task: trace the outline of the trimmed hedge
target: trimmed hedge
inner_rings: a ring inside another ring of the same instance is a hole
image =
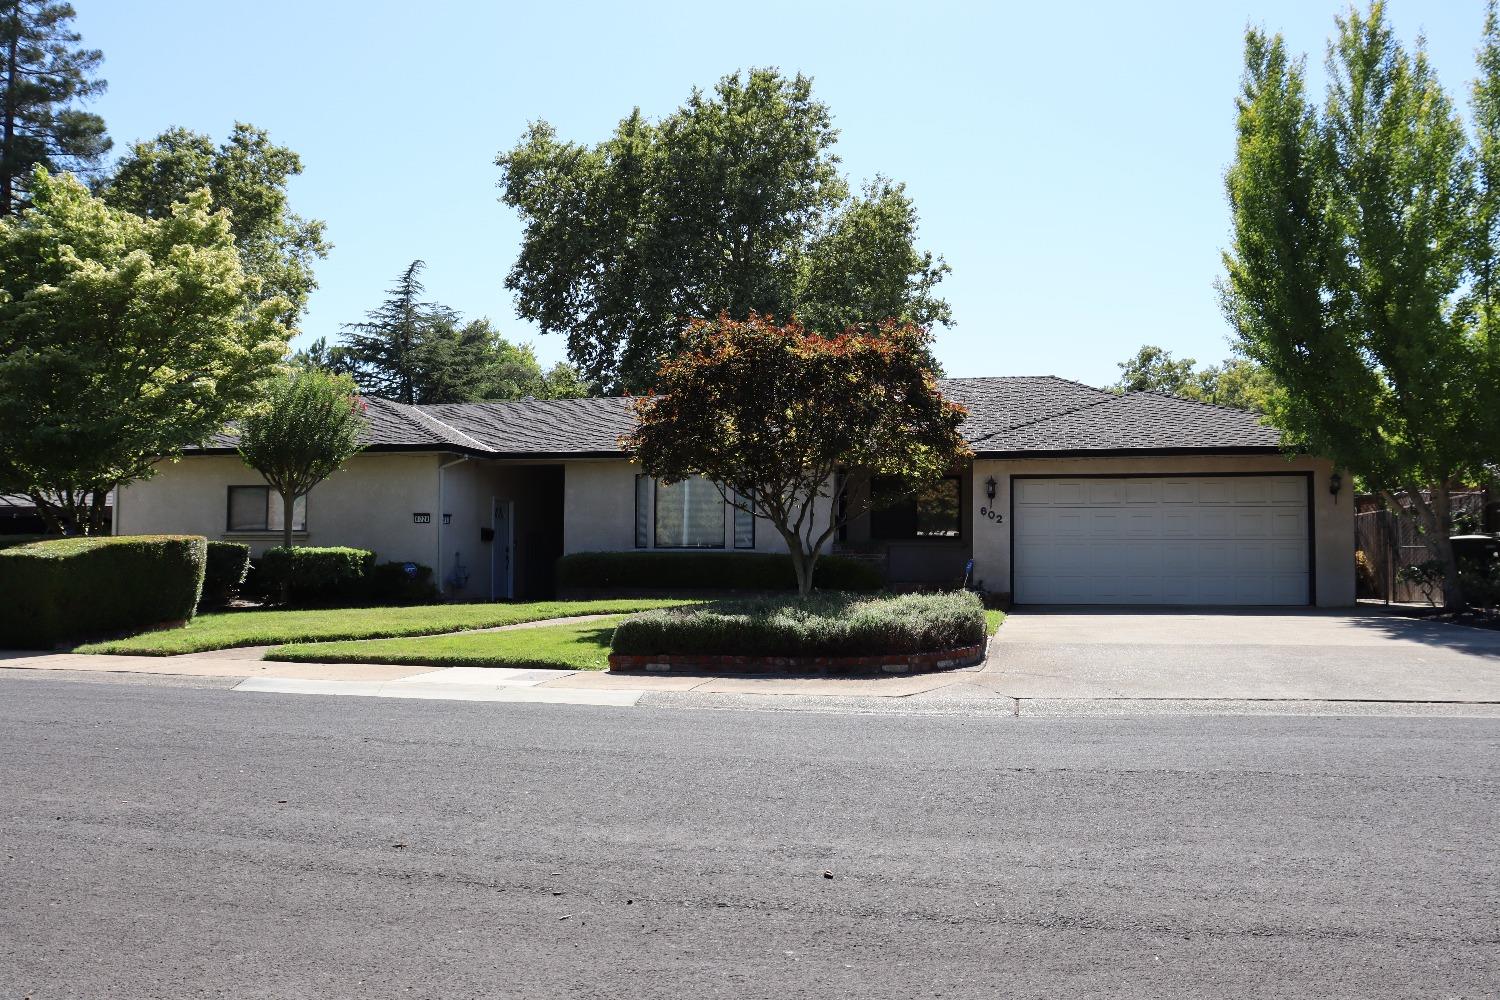
[[[335,605],[346,601],[361,590],[364,579],[374,562],[375,556],[371,551],[347,547],[290,547],[278,546],[266,550],[256,562],[255,585],[260,596],[272,602],[301,606],[312,605]]]
[[[364,578],[361,598],[373,606],[407,606],[434,603],[441,600],[441,595],[433,579],[433,567],[415,563],[385,562],[372,567]]]
[[[626,655],[677,654],[767,656],[861,656],[934,652],[980,645],[986,641],[986,621],[982,602],[975,593],[960,591],[870,598],[847,594],[816,595],[804,600],[765,599],[649,612],[624,620],[615,630],[611,652]]]
[[[589,552],[569,554],[558,559],[556,577],[558,588],[573,590],[643,589],[673,591],[706,589],[759,590],[795,590],[796,579],[790,555],[765,553],[628,551],[624,552]],[[825,591],[872,592],[884,588],[884,576],[878,567],[860,560],[828,555],[819,558],[814,571],[814,586]]]
[[[207,546],[204,581],[199,604],[200,609],[216,609],[225,607],[238,592],[245,580],[250,566],[250,548],[247,544],[217,541],[208,541]]]
[[[440,602],[441,594],[434,582],[432,568],[421,564],[398,562],[374,563],[375,554],[367,550],[341,547],[277,547],[266,551],[253,565],[243,592],[288,607],[359,607],[419,605]],[[289,584],[284,595],[283,584]]]
[[[207,542],[202,536],[152,535],[140,536],[72,537],[9,547],[0,552],[0,646],[48,649],[63,642],[185,621],[193,617],[203,585]]]

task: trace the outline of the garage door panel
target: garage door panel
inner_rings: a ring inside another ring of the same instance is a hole
[[[1305,510],[1306,506],[1306,480],[1301,477],[1279,477],[1271,480],[1271,503],[1283,505],[1293,505]]]
[[[1018,480],[1014,483],[1015,599],[1020,603],[1139,604],[1306,604],[1308,597],[1308,525],[1305,480],[1298,476],[1196,477]]]

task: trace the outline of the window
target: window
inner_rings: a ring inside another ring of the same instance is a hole
[[[232,532],[241,531],[283,531],[283,501],[281,495],[266,486],[230,486],[228,494],[227,530]],[[307,496],[302,496],[294,502],[292,530],[297,531],[306,531],[306,512]]]
[[[651,519],[651,502],[652,480],[644,474],[638,474],[635,478],[635,548],[647,548],[649,544]]]
[[[911,493],[899,479],[876,478],[871,484],[872,498],[878,509],[871,511],[871,537],[882,540],[959,538],[960,534],[961,512],[961,480],[957,477],[949,477]],[[894,496],[900,497],[887,505],[881,498]]]
[[[738,549],[755,549],[755,516],[735,506],[733,510],[733,548]],[[736,500],[744,503],[746,498],[736,494]]]
[[[673,483],[657,482],[655,498],[655,548],[723,548],[725,531],[724,502],[716,487],[709,481],[699,476]]]

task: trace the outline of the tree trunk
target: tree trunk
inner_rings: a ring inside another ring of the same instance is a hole
[[[1444,610],[1452,612],[1462,610],[1465,606],[1457,564],[1451,540],[1449,484],[1445,482],[1435,487],[1432,494],[1430,517],[1433,523],[1429,526],[1428,547],[1433,557],[1442,562],[1444,578]]]
[[[292,494],[282,494],[283,508],[283,534],[282,545],[287,548],[293,547],[293,513],[296,497]]]
[[[796,534],[783,529],[778,529],[788,547],[788,551],[791,559],[797,584],[799,597],[805,597],[809,595],[812,583],[812,567],[803,549],[800,537]]]
[[[0,171],[0,218],[12,214],[14,197],[12,153],[15,139],[16,97],[16,75],[18,64],[18,51],[20,28],[20,10],[18,5],[12,15],[11,35],[6,54],[6,82],[3,108],[0,113],[4,120],[0,122]]]

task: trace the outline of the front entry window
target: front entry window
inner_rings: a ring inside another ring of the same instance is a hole
[[[708,480],[697,476],[674,483],[656,482],[654,544],[655,548],[723,548],[725,536],[725,504],[717,488]]]
[[[901,480],[878,477],[871,482],[872,499],[876,508],[871,513],[871,537],[884,540],[960,538],[961,508],[961,480],[956,476],[942,479],[913,492]]]

